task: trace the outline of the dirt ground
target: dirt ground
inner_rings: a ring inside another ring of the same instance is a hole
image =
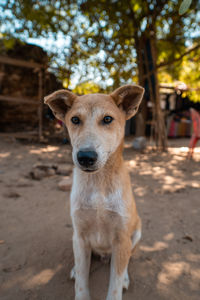
[[[63,177],[56,174],[36,181],[28,177],[34,164],[53,164],[59,166],[65,164],[70,161],[70,146],[56,144],[52,145],[29,144],[3,138],[0,142],[0,267],[0,300],[74,300],[74,284],[68,277],[73,264],[72,239],[72,228],[69,213],[69,192],[64,192],[58,189],[58,183]],[[196,149],[194,160],[186,160],[187,140],[182,139],[169,141],[169,152],[159,154],[148,149],[142,154],[133,150],[129,140],[126,144],[124,155],[131,174],[133,191],[136,199],[137,206],[143,222],[143,238],[134,256],[130,261],[129,270],[131,282],[129,289],[123,296],[123,300],[155,300],[160,299],[195,300],[200,299],[200,158],[200,147]],[[109,271],[109,266],[93,258],[91,267],[90,280],[91,295],[93,300],[105,300],[108,285]]]

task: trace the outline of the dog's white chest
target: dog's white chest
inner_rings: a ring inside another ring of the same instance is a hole
[[[118,186],[116,189],[109,192],[102,191],[98,186],[89,183],[85,184],[77,180],[76,176],[74,176],[74,180],[72,188],[71,197],[71,213],[73,214],[76,210],[81,209],[93,209],[101,211],[106,210],[117,213],[122,216],[127,216],[127,211],[123,197],[123,193],[122,188]]]
[[[100,211],[109,211],[114,212],[118,214],[123,217],[126,217],[128,213],[123,196],[123,190],[120,184],[113,185],[112,190],[110,187],[102,188],[102,185],[95,184],[91,181],[84,182],[75,170],[74,174],[73,183],[71,194],[71,212],[72,216],[76,210],[83,209],[92,209]]]
[[[113,192],[106,195],[103,194],[97,190],[94,189],[94,190],[89,193],[85,193],[85,190],[80,196],[80,194],[72,191],[71,200],[71,207],[72,211],[74,211],[80,209],[89,209],[102,210],[106,210],[114,212],[124,216],[126,211],[124,203],[122,197],[122,191],[119,189]]]

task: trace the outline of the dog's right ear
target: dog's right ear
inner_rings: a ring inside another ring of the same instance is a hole
[[[63,90],[59,90],[49,95],[44,98],[44,103],[48,105],[51,109],[56,118],[57,118],[62,121],[64,121],[66,113],[71,107],[73,103],[73,102],[77,96],[69,91],[67,90],[61,89]]]
[[[138,109],[143,97],[144,93],[144,88],[140,86],[136,85],[125,85],[117,89],[109,95],[114,99],[114,100],[118,107],[124,111],[126,118],[126,120],[130,119],[132,117],[137,113]]]

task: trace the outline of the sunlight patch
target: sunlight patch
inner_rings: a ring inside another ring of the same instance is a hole
[[[180,262],[168,262],[163,264],[163,269],[158,275],[158,280],[160,284],[165,285],[169,285],[173,283],[175,281],[184,273],[189,271],[190,269],[190,265],[187,263],[182,261]]]
[[[169,241],[173,239],[174,237],[174,233],[169,233],[164,236],[164,240]]]
[[[44,153],[57,151],[59,148],[60,147],[52,146],[47,146],[46,148],[34,149],[30,150],[30,153],[33,154],[39,154]]]
[[[142,251],[149,252],[160,251],[165,249],[168,248],[168,244],[160,241],[157,242],[156,241],[152,247],[146,246],[141,245],[140,248]]]
[[[132,167],[136,167],[136,161],[135,160],[131,160],[130,162],[129,160],[129,166]]]
[[[42,271],[28,280],[25,285],[26,285],[27,288],[33,288],[33,287],[47,284],[61,268],[61,265],[60,265],[54,270],[50,269],[46,269]]]
[[[0,158],[5,158],[9,156],[10,156],[10,152],[5,152],[7,153],[0,153]]]

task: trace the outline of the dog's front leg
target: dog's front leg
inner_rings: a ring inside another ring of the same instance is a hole
[[[128,238],[123,240],[123,239],[118,241],[117,245],[114,246],[111,259],[110,279],[108,292],[106,300],[122,300],[122,294],[124,285],[124,281],[127,281],[126,276],[128,276],[127,272],[128,264],[131,254],[131,242]]]
[[[74,233],[73,238],[73,245],[75,264],[75,300],[88,300],[90,299],[89,290],[89,273],[91,257],[91,249],[85,242],[78,234]]]

